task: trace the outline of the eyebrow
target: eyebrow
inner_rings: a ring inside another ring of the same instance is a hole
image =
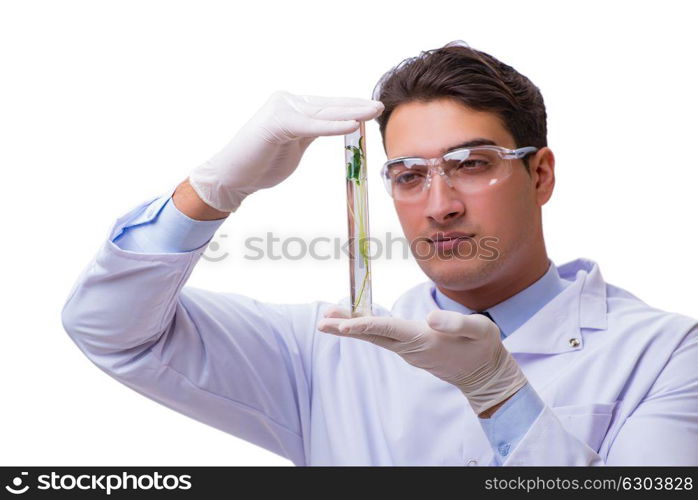
[[[441,154],[445,154],[451,151],[461,148],[472,147],[486,145],[490,145],[497,146],[496,142],[490,139],[484,138],[474,138],[476,139],[469,140],[462,143],[445,148],[441,150]]]
[[[481,138],[475,138],[452,146],[444,148],[440,150],[441,155],[445,155],[447,153],[457,149],[469,147],[473,147],[485,145],[490,145],[497,146],[496,142],[491,139],[479,137]],[[405,156],[400,156],[388,160],[391,161],[394,159],[401,158],[411,158],[417,155],[407,155]]]

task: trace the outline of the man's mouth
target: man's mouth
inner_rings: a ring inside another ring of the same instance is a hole
[[[474,234],[459,232],[453,232],[439,233],[435,233],[431,235],[429,239],[430,243],[443,242],[453,240],[459,240],[472,239],[474,236]]]

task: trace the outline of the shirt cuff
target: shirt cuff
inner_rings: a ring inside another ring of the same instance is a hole
[[[157,198],[148,205],[133,219],[125,224],[121,232],[112,241],[119,247],[125,250],[147,253],[182,253],[191,251],[199,248],[210,241],[217,230],[227,218],[205,221],[192,219],[181,212],[174,204],[170,194]]]
[[[514,449],[544,408],[545,404],[530,384],[528,382],[508,400],[488,419],[478,418],[495,454],[494,465],[500,465]]]

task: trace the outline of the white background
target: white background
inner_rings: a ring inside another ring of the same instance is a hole
[[[72,284],[100,246],[115,219],[148,198],[161,194],[224,145],[275,89],[304,94],[369,98],[379,76],[404,59],[459,38],[515,67],[541,88],[548,110],[549,144],[556,156],[557,185],[552,199],[544,208],[544,227],[549,256],[558,265],[581,256],[597,261],[606,280],[663,309],[698,316],[695,287],[698,277],[696,223],[696,53],[698,38],[689,2],[418,2],[337,2],[89,1],[24,1],[0,3],[0,163],[2,170],[3,333],[0,351],[1,465],[290,465],[285,459],[161,406],[107,377],[82,354],[62,328],[60,312]],[[349,294],[347,258],[328,261],[248,261],[241,239],[271,231],[280,236],[347,236],[342,136],[315,140],[295,174],[274,189],[258,192],[224,223],[215,239],[229,255],[218,264],[201,259],[188,284],[278,302],[335,301]],[[372,233],[402,236],[400,225],[376,172],[385,159],[376,122],[366,124]],[[387,307],[407,288],[426,279],[413,260],[373,261],[373,300]]]

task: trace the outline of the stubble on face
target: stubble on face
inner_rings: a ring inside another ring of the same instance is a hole
[[[458,246],[462,249],[460,253],[449,253],[440,255],[433,251],[429,258],[421,258],[417,255],[414,255],[421,269],[433,282],[445,288],[456,290],[469,290],[478,288],[490,282],[494,276],[498,275],[504,267],[504,263],[508,257],[511,249],[501,247],[499,243],[494,243],[491,237],[485,250],[481,248],[481,237],[476,237],[472,245],[465,243]]]
[[[424,241],[419,241],[411,246],[414,256],[423,272],[436,284],[442,287],[456,291],[475,290],[503,280],[526,261],[526,256],[522,255],[522,250],[531,248],[540,236],[533,218],[517,219],[513,237],[511,228],[506,239],[487,234],[477,234],[472,241],[458,245],[460,250],[438,254],[432,245]],[[526,226],[522,225],[526,220]]]

